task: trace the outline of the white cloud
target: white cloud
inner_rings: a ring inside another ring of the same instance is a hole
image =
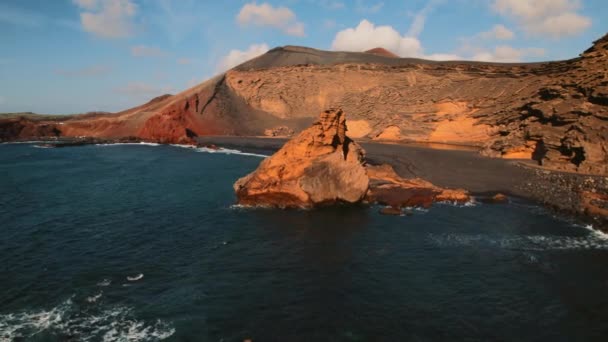
[[[254,1],[243,6],[237,16],[237,22],[242,25],[246,26],[249,25],[273,27],[280,30],[289,35],[296,36],[305,36],[304,24],[298,21],[296,16],[293,11],[286,7],[274,7],[266,2],[259,5]]]
[[[162,57],[166,55],[166,52],[157,47],[153,47],[144,45],[137,45],[131,47],[131,55],[135,57]]]
[[[492,6],[493,10],[502,15],[516,20],[525,32],[534,35],[546,35],[556,38],[575,35],[584,31],[591,26],[592,20],[588,17],[582,15],[578,13],[581,7],[581,0],[537,0],[533,1],[513,0],[494,0]]]
[[[493,50],[478,50],[470,59],[478,61],[497,62],[522,62],[525,57],[539,57],[545,55],[545,50],[538,48],[516,48],[506,45],[496,46]]]
[[[84,30],[98,36],[105,38],[119,38],[131,36],[133,33],[133,25],[132,20],[137,11],[137,5],[131,0],[75,0],[74,2],[85,11],[80,14],[81,23]]]
[[[463,60],[464,58],[456,54],[444,53],[434,53],[436,54],[425,55],[424,58],[429,60],[442,61],[446,61]]]
[[[512,32],[502,25],[496,25],[490,31],[479,33],[471,37],[462,39],[462,45],[454,52],[426,54],[422,44],[415,36],[402,35],[391,26],[376,26],[367,20],[362,20],[357,27],[343,30],[337,33],[332,44],[332,49],[347,51],[365,51],[377,47],[382,47],[402,57],[414,57],[439,61],[454,60],[472,60],[494,62],[519,62],[531,57],[539,57],[544,55],[545,50],[536,48],[516,48],[506,45],[502,45],[491,48],[486,48],[480,43],[487,43],[488,38],[505,39],[511,37]],[[416,27],[413,31],[419,31]]]
[[[254,44],[250,45],[248,49],[243,51],[235,49],[231,50],[226,56],[224,56],[218,65],[217,70],[218,72],[222,72],[232,68],[244,62],[263,54],[269,50],[268,44],[262,43],[264,44]]]
[[[491,30],[479,33],[479,37],[483,39],[509,40],[513,39],[515,35],[513,32],[503,25],[499,24],[494,26]]]
[[[423,30],[426,22],[427,16],[431,13],[440,2],[442,0],[430,0],[420,11],[414,14],[413,19],[407,34],[409,36],[418,37]]]
[[[423,48],[421,43],[417,37],[423,30],[427,17],[440,2],[440,0],[430,0],[421,10],[413,15],[412,22],[407,33],[402,35],[391,26],[376,26],[368,20],[362,20],[357,27],[343,30],[337,33],[332,44],[332,49],[336,50],[357,51],[364,51],[378,47],[382,47],[403,57],[415,57],[436,59],[446,57],[453,59],[458,56],[451,54],[437,54],[426,56],[423,53]],[[358,1],[357,6],[373,11],[378,10],[383,6],[382,2],[370,7],[365,7],[362,1]]]
[[[346,51],[364,51],[378,47],[382,47],[403,57],[421,57],[423,53],[421,43],[417,38],[408,36],[403,36],[391,26],[376,26],[364,18],[356,28],[348,28],[337,33],[332,44],[332,49]]]
[[[94,65],[86,67],[71,69],[58,69],[54,70],[54,73],[61,76],[73,78],[76,77],[91,77],[102,76],[107,74],[111,72],[111,68],[106,65]]]
[[[114,88],[114,92],[136,98],[147,98],[154,97],[169,93],[172,93],[176,90],[171,87],[167,86],[163,87],[156,85],[143,82],[131,82],[124,86]]]

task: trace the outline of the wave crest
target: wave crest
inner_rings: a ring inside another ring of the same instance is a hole
[[[173,335],[176,331],[171,325],[160,320],[149,322],[136,319],[133,314],[131,308],[124,306],[101,307],[94,305],[76,305],[71,298],[51,309],[28,312],[12,313],[0,315],[0,341],[11,341],[19,339],[27,340],[35,335],[39,337],[53,337],[61,340],[65,338],[81,341],[157,341],[165,339]]]
[[[608,235],[595,231],[591,231],[587,236],[556,236],[540,235],[518,236],[494,236],[487,234],[455,234],[451,233],[443,234],[429,234],[428,238],[434,244],[440,247],[459,247],[468,246],[529,251],[564,250],[608,250]]]

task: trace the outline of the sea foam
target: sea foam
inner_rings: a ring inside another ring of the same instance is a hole
[[[269,156],[262,154],[245,152],[235,149],[230,149],[219,147],[217,148],[199,147],[191,145],[177,144],[169,144],[169,146],[188,149],[197,152],[217,154],[221,154],[249,156],[257,157],[262,158],[266,158]],[[163,146],[162,144],[154,143],[140,142],[138,143],[120,143],[98,144],[94,144],[97,146],[136,146]]]
[[[136,319],[131,308],[124,306],[115,306],[101,307],[97,304],[91,303],[84,308],[80,305],[75,304],[73,297],[48,310],[42,310],[4,314],[0,315],[0,341],[5,342],[17,340],[29,340],[35,336],[39,338],[49,336],[62,340],[66,338],[82,341],[157,341],[165,339],[173,335],[175,330],[171,325],[160,320],[149,322]]]
[[[128,145],[135,146],[158,146],[162,145],[157,143],[143,142],[137,142],[135,143],[111,143],[95,144],[95,146],[130,146]]]
[[[537,235],[505,236],[485,234],[458,234],[454,233],[436,234],[429,234],[428,237],[431,242],[439,247],[467,247],[496,248],[512,250],[533,251],[568,250],[608,250],[608,237],[603,233],[592,230],[588,235],[582,236],[569,236]]]
[[[218,147],[219,148],[198,147],[190,145],[171,144],[171,146],[182,148],[192,149],[197,152],[226,154],[230,155],[231,154],[247,156],[251,156],[263,158],[267,158],[268,155],[253,153],[243,152],[239,150],[235,149],[230,149]]]

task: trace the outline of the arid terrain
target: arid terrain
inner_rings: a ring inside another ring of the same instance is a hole
[[[0,141],[58,136],[65,137],[83,136],[113,138],[129,136],[166,143],[190,143],[196,136],[213,135],[259,136],[284,136],[296,133],[309,126],[319,112],[332,107],[343,109],[348,115],[348,136],[358,140],[425,142],[478,146],[482,155],[501,158],[533,159],[551,169],[603,175],[608,173],[608,35],[597,41],[577,58],[564,61],[524,64],[505,64],[455,61],[439,62],[395,57],[385,49],[375,49],[365,53],[331,52],[293,46],[279,47],[177,95],[162,95],[143,105],[114,114],[89,114],[64,117],[57,116],[13,115],[0,119]]]

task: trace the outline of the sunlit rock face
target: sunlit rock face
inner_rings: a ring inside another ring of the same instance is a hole
[[[361,201],[367,193],[369,182],[364,164],[364,150],[356,143],[346,136],[346,122],[344,112],[339,109],[330,109],[321,113],[318,120],[310,127],[288,142],[272,156],[263,161],[255,171],[237,181],[234,186],[239,204],[261,206],[310,208],[316,206],[341,202],[354,203]]]

